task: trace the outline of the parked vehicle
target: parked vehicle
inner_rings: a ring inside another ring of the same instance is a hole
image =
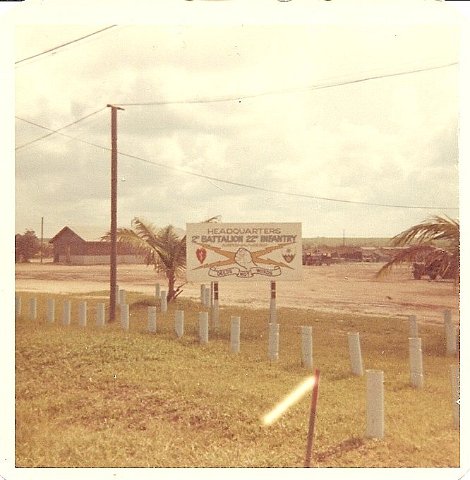
[[[435,260],[430,262],[414,262],[412,268],[413,277],[416,279],[420,279],[425,276],[429,277],[431,280],[435,280],[439,276],[444,279],[450,279],[455,277],[454,272],[449,268],[444,270],[439,260]]]

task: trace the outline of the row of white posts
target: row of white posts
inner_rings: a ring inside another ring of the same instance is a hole
[[[47,299],[46,316],[46,321],[49,323],[54,323],[56,316],[56,308],[55,299]],[[62,306],[62,323],[67,326],[71,323],[71,300],[64,300]],[[86,300],[79,303],[79,325],[84,328],[87,324],[87,315],[88,309]],[[97,326],[105,326],[105,303],[98,303],[96,306],[96,322]],[[29,317],[32,321],[37,319],[37,299],[33,297],[29,302]],[[17,296],[15,303],[15,311],[17,316],[21,315],[21,297]]]
[[[381,438],[384,434],[384,400],[383,371],[375,370],[366,370],[366,437]],[[409,348],[410,385],[417,388],[423,388],[424,381],[421,338],[418,337],[418,327],[415,315],[410,315],[409,320],[410,327]],[[349,332],[348,339],[351,371],[353,375],[360,376],[364,375],[359,332]],[[313,370],[313,361],[312,326],[301,326],[301,361],[303,366],[309,370]],[[458,428],[460,415],[459,400],[459,365],[451,365],[451,382],[454,426]],[[268,325],[268,357],[270,361],[277,361],[279,357],[279,324],[271,321]],[[451,354],[456,354],[456,332],[449,311],[444,311],[446,339],[446,353]],[[230,350],[235,353],[240,353],[240,317],[232,316],[230,327]],[[199,340],[201,344],[207,344],[209,340],[209,312],[199,312]],[[148,332],[157,333],[157,306],[148,306]],[[179,339],[184,335],[184,311],[178,309],[175,313],[175,333]],[[121,327],[125,330],[129,330],[129,304],[120,303],[121,317]],[[105,303],[98,303],[96,309],[96,325],[105,326]],[[71,317],[71,300],[64,300],[62,317],[64,325],[70,325]],[[87,302],[79,302],[79,325],[85,327],[87,323]],[[55,319],[55,299],[47,299],[47,322],[53,323]],[[36,298],[31,298],[29,316],[34,321],[37,317],[37,303]],[[16,315],[21,315],[21,298],[16,296]],[[162,303],[166,306],[166,292],[159,292]],[[121,290],[120,300],[125,300],[125,295]],[[204,293],[208,290],[204,286]]]

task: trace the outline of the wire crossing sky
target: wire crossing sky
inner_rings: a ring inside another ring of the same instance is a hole
[[[177,172],[183,174],[202,178],[216,182],[265,192],[302,198],[319,200],[342,203],[346,203],[369,206],[375,206],[389,208],[432,210],[440,209],[441,210],[458,210],[458,207],[440,206],[397,205],[389,204],[372,203],[343,199],[331,198],[299,193],[269,189],[258,186],[235,182],[226,179],[209,176],[173,167],[143,158],[124,152],[118,151],[118,155],[143,162],[148,164]],[[86,141],[86,140],[61,133],[65,126],[58,130],[52,130],[48,128],[20,117],[16,116],[17,119],[43,129],[50,131],[52,133],[39,138],[42,139],[55,133],[79,142],[105,150],[111,151],[111,148]],[[89,117],[94,114],[91,114],[68,125],[75,124],[84,119]]]
[[[90,26],[38,26],[17,28],[17,58],[25,59],[77,40],[73,49],[63,49],[61,55],[43,54],[16,71],[16,138],[16,221],[18,231],[35,227],[44,215],[46,233],[53,235],[66,224],[109,226],[109,201],[110,117],[102,114],[107,103],[125,107],[118,115],[119,184],[118,191],[118,224],[126,227],[136,215],[160,225],[172,224],[179,227],[219,213],[224,221],[302,222],[304,236],[373,236],[392,236],[433,214],[458,214],[458,136],[459,32],[447,21],[424,24],[418,15],[413,21],[364,26],[359,24],[278,25],[201,27],[189,25],[144,25],[114,28],[111,35],[97,35],[94,43],[78,40],[92,34]],[[38,128],[48,132],[38,137]]]
[[[65,47],[78,42],[87,38],[89,38],[100,33],[115,27],[118,25],[112,25],[107,27],[70,41],[38,53],[22,59],[15,62],[15,65],[19,64],[24,62],[56,51],[61,48]]]

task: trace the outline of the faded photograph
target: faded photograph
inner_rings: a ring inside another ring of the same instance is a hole
[[[40,23],[15,25],[15,446],[15,467],[148,467],[453,468],[460,468],[460,346],[459,93],[462,27],[457,13],[443,2],[418,2],[403,15],[387,9],[353,17],[332,2],[319,2],[321,10],[297,22],[167,23]],[[296,2],[272,2],[280,9]]]

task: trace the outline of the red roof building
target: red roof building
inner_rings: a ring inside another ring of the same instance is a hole
[[[77,265],[87,265],[110,264],[111,242],[100,240],[101,235],[86,233],[79,234],[75,230],[79,231],[79,229],[73,229],[65,225],[49,242],[53,244],[54,258],[54,263],[61,263]],[[117,263],[126,264],[144,263],[145,259],[144,255],[131,246],[123,243],[117,243]],[[104,231],[102,235],[106,235]]]

